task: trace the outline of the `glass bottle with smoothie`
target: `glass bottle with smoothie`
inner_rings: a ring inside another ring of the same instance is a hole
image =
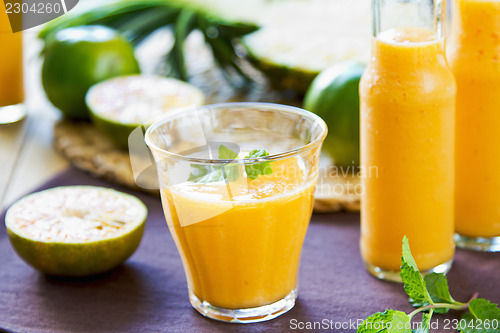
[[[298,108],[264,103],[228,103],[172,112],[152,125],[146,133],[146,141],[155,156],[163,206],[168,226],[182,259],[188,284],[190,302],[194,308],[207,317],[230,322],[245,323],[269,320],[291,309],[294,305],[297,294],[297,278],[301,249],[312,211],[314,189],[318,174],[318,163],[321,144],[326,135],[326,125],[318,116]]]
[[[452,31],[447,50],[448,59],[454,72],[457,84],[456,117],[456,205],[455,218],[458,246],[479,250],[492,251],[500,251],[500,131],[500,1],[474,0],[455,0],[452,7]]]
[[[370,169],[370,173],[362,174],[363,193],[361,211],[361,254],[369,272],[382,279],[400,280],[401,246],[404,234],[408,237],[417,265],[422,272],[444,272],[450,268],[454,252],[454,138],[455,82],[445,58],[443,32],[444,2],[421,0],[410,1],[386,0],[373,0],[374,26],[371,60],[360,82],[361,171]]]
[[[19,120],[26,114],[22,105],[24,99],[23,72],[22,32],[13,33],[9,22],[9,18],[3,1],[0,6],[0,44],[2,51],[0,54],[0,124],[11,123]]]

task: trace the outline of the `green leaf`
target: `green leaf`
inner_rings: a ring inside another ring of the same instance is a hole
[[[445,303],[463,305],[463,303],[455,301],[452,297],[449,291],[448,283],[446,277],[443,273],[432,273],[425,276],[424,279],[427,291],[431,298],[434,303]],[[421,307],[426,306],[432,304],[427,301],[423,302],[410,301],[414,307]],[[450,308],[437,308],[433,311],[440,314],[449,312]]]
[[[384,312],[379,312],[372,315],[365,319],[362,324],[358,327],[357,332],[360,333],[376,333],[380,332],[395,333],[411,333],[410,319],[406,313],[400,311],[396,311],[391,309]]]
[[[137,14],[152,8],[177,8],[181,5],[171,1],[159,0],[124,0],[122,1],[117,1],[107,4],[100,3],[85,10],[75,10],[56,19],[49,22],[43,26],[38,36],[46,41],[51,38],[49,37],[58,31],[68,27],[96,24],[100,24],[115,28],[115,23],[122,20],[130,14]]]
[[[224,174],[222,176],[228,180],[229,181],[235,181],[239,178],[240,174],[240,166],[237,164],[233,164],[235,165],[230,165],[224,166],[223,170]],[[237,160],[238,158],[238,154],[229,148],[223,145],[220,145],[218,149],[219,156],[218,157],[219,159],[230,160]]]
[[[197,183],[208,183],[221,181],[224,179],[222,173],[221,168],[217,166],[191,164],[191,173],[188,180]]]
[[[191,172],[188,180],[197,183],[203,183],[216,182],[225,180],[230,181],[236,181],[242,174],[240,164],[234,163],[222,167],[218,166],[191,164]],[[268,175],[272,173],[270,162],[257,162],[251,164],[245,165],[245,169],[248,178],[254,180],[260,175]],[[218,159],[231,161],[239,158],[238,154],[224,145],[219,145],[218,150]],[[270,155],[267,151],[261,149],[259,150],[254,150],[245,158],[258,158]]]
[[[194,24],[196,17],[196,13],[189,9],[182,9],[176,20],[174,32],[174,43],[170,52],[170,53],[166,59],[170,65],[170,73],[174,76],[184,81],[187,81],[188,75],[185,63],[184,48],[184,42],[195,27]]]
[[[440,303],[461,304],[463,303],[457,302],[453,299],[450,293],[448,284],[446,276],[442,273],[432,273],[425,276],[424,279],[427,290],[434,303]],[[436,308],[434,311],[437,313],[447,313],[449,310],[449,308]],[[424,306],[429,304],[429,303],[422,305]]]
[[[428,293],[426,288],[426,284],[422,276],[419,271],[417,266],[411,253],[408,239],[405,235],[403,239],[402,254],[402,263],[400,275],[403,283],[404,283],[404,289],[407,294],[410,298],[410,303],[417,305],[428,303],[433,304],[433,301]]]
[[[272,168],[270,162],[258,162],[254,163],[245,165],[245,170],[248,178],[252,180],[256,179],[260,175],[269,175],[273,173]],[[245,158],[258,158],[268,156],[270,154],[266,151],[261,149],[259,150],[254,150],[249,153]]]
[[[500,310],[496,304],[482,298],[473,299],[469,304],[469,309],[470,313],[465,313],[462,317],[462,322],[460,322],[459,328],[460,332],[471,333],[500,333]]]
[[[481,319],[495,319],[500,320],[500,309],[498,308],[498,304],[493,303],[485,299],[481,298],[473,299],[469,304],[469,310],[476,318]]]
[[[433,309],[432,309],[427,313],[428,312],[423,312],[422,315],[422,320],[420,326],[415,330],[413,331],[416,333],[429,333],[430,331],[430,324],[433,312]]]
[[[218,148],[218,154],[219,154],[218,158],[220,159],[227,160],[231,160],[238,159],[238,154],[229,148],[224,145],[220,145]]]
[[[206,175],[211,172],[210,166],[206,165],[195,164],[191,164],[191,172],[189,176],[188,181],[197,182],[201,179]]]

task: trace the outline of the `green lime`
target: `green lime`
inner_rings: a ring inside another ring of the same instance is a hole
[[[90,88],[86,97],[86,102],[90,112],[91,118],[95,125],[104,133],[119,147],[128,148],[128,138],[132,131],[140,126],[148,126],[156,119],[174,109],[182,107],[195,107],[203,104],[205,98],[203,92],[197,88],[180,80],[150,75],[133,75],[113,78],[97,84]]]
[[[320,73],[313,81],[306,94],[304,102],[304,108],[319,115],[326,122],[329,132],[323,145],[323,149],[334,161],[337,166],[359,166],[359,82],[366,66],[354,61],[348,61],[336,65]]]
[[[81,26],[64,29],[56,33],[45,49],[45,58],[42,69],[42,83],[47,96],[53,105],[60,109],[66,117],[84,119],[89,117],[85,102],[85,94],[92,85],[109,78],[127,74],[134,74],[140,72],[133,48],[129,43],[114,30],[101,26]]]
[[[11,244],[20,257],[33,267],[49,275],[72,276],[85,276],[105,272],[124,262],[137,249],[142,236],[148,208],[136,197],[110,189],[91,186],[66,186],[46,190],[26,196],[10,207],[6,214],[5,223]]]

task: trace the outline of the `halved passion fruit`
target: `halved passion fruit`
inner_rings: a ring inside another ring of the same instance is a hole
[[[150,125],[154,120],[174,109],[182,107],[194,107],[202,105],[205,99],[203,92],[197,88],[180,80],[150,75],[133,75],[114,78],[97,84],[90,88],[86,96],[86,102],[89,109],[93,123],[115,143],[118,147],[126,149],[128,145],[128,137],[137,127]]]
[[[87,186],[66,186],[49,189],[26,196],[11,206],[7,212],[5,220],[8,235],[12,245],[20,257],[33,267],[49,275],[72,276],[86,276],[105,272],[124,262],[137,248],[141,240],[148,209],[139,199],[134,196],[103,187]]]

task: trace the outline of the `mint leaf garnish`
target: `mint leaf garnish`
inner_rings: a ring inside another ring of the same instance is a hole
[[[195,165],[191,164],[191,173],[188,180],[197,183],[204,183],[215,182],[223,180],[223,176],[220,167],[216,166],[206,165]]]
[[[402,263],[400,275],[403,283],[404,283],[404,289],[407,294],[410,298],[412,303],[424,304],[429,303],[433,303],[431,298],[427,291],[425,282],[422,276],[419,271],[417,266],[411,253],[408,239],[404,236],[403,240],[402,251]]]
[[[441,303],[445,302],[450,303],[456,303],[450,293],[448,284],[446,276],[442,273],[432,273],[425,276],[424,279],[426,286],[428,292],[432,299],[434,303]]]
[[[221,168],[222,173],[221,174],[223,179],[227,179],[227,181],[236,181],[239,177],[240,172],[239,171],[239,165],[235,164],[237,165],[228,165]],[[227,147],[223,145],[220,145],[218,149],[219,156],[217,157],[220,159],[229,160],[233,160],[238,159],[238,154]]]
[[[500,332],[500,310],[496,304],[482,298],[479,298],[471,300],[468,307],[470,312],[463,315],[462,318],[463,322],[459,324],[460,332],[473,333]]]
[[[463,303],[455,301],[450,294],[448,285],[446,277],[443,273],[430,273],[424,277],[424,279],[427,291],[432,299],[433,303],[448,303],[453,304],[464,305]],[[410,303],[415,307],[421,307],[430,305],[429,301],[423,302],[417,302],[410,298]],[[435,308],[433,312],[440,313],[447,313],[449,310],[449,308]]]
[[[399,311],[391,310],[387,310],[383,312],[379,312],[372,315],[365,319],[361,325],[357,329],[357,333],[366,333],[391,332],[411,333],[411,329],[409,325],[410,321],[409,317],[406,313]]]
[[[256,179],[260,175],[267,175],[272,174],[272,168],[270,162],[256,162],[258,163],[249,164],[245,165],[245,170],[248,178],[252,180]],[[254,150],[249,153],[245,158],[257,158],[267,156],[270,154],[266,151],[261,149],[259,150]]]
[[[198,182],[205,176],[209,173],[211,172],[211,170],[210,166],[197,164],[191,164],[191,172],[187,181]]]
[[[424,279],[426,286],[428,292],[431,298],[434,303],[442,303],[459,304],[463,305],[463,303],[457,302],[454,300],[450,293],[448,283],[446,277],[443,273],[432,273],[425,276]],[[445,313],[449,311],[449,308],[436,308],[434,311],[437,313]],[[430,304],[428,302],[427,304],[423,304],[423,306]]]
[[[225,181],[237,181],[242,172],[240,171],[241,167],[236,163],[223,166],[207,165],[191,164],[191,171],[188,180],[197,183],[205,183]],[[272,173],[270,162],[257,162],[245,165],[245,171],[248,177],[252,180],[256,179],[260,175],[267,175]],[[239,157],[237,153],[224,145],[219,145],[218,150],[218,159],[225,160],[237,160]],[[267,151],[261,149],[259,150],[254,150],[247,156],[244,158],[257,158],[270,155]]]
[[[218,154],[219,154],[218,158],[220,159],[227,160],[231,160],[238,159],[238,154],[229,148],[223,145],[220,145],[218,148]]]
[[[477,298],[477,293],[466,303],[458,302],[451,296],[446,276],[442,274],[432,273],[422,277],[411,253],[408,240],[405,235],[403,239],[402,256],[401,278],[404,283],[404,290],[410,297],[410,303],[419,308],[409,314],[391,309],[381,313],[376,313],[370,316],[358,327],[357,332],[369,333],[384,332],[426,333],[430,332],[432,314],[437,313],[443,313],[453,310],[463,311],[468,309],[470,312],[464,314],[458,326],[460,332],[469,333],[500,333],[500,310],[497,305],[485,299]],[[416,330],[400,326],[405,323],[410,327],[412,318],[418,313],[422,313],[422,322]],[[374,323],[385,323],[391,327],[375,327]]]
[[[414,333],[429,333],[430,331],[430,324],[433,312],[433,309],[432,309],[428,312],[423,312],[422,315],[422,320],[420,324],[416,330],[414,330],[413,329]]]

